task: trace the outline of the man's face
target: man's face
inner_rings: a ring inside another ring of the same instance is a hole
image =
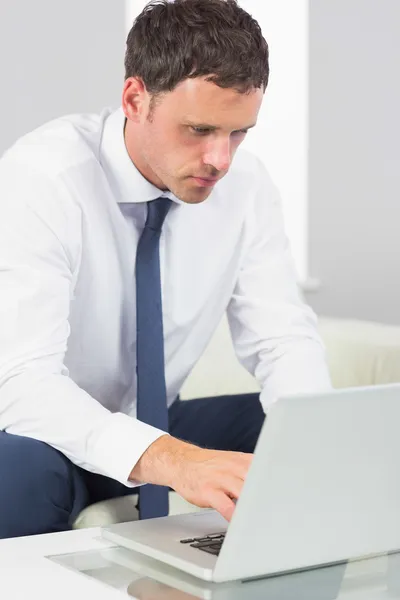
[[[125,134],[125,143],[131,158],[138,169],[149,181],[161,189],[172,191],[178,198],[188,203],[198,203],[204,201],[210,194],[214,186],[228,171],[236,150],[245,137],[247,129],[254,125],[263,99],[263,89],[256,88],[247,94],[242,94],[232,89],[223,89],[201,77],[183,81],[171,92],[164,93],[156,102],[153,110],[151,110],[151,98],[143,86],[134,79],[126,82],[123,96],[125,113],[128,118]]]

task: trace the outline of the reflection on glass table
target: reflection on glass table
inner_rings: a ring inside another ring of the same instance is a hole
[[[400,553],[385,555],[374,558],[245,582],[218,584],[209,583],[190,576],[152,559],[123,548],[116,547],[103,550],[53,556],[47,557],[52,561],[92,578],[121,591],[127,596],[139,600],[192,600],[198,598],[216,600],[343,600],[377,600],[400,599]]]

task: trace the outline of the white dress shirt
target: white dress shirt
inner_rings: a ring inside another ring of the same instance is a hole
[[[124,113],[107,109],[99,115],[77,115],[58,119],[21,138],[0,160],[0,429],[45,441],[62,452],[73,462],[90,471],[106,475],[130,486],[128,476],[141,455],[163,432],[136,420],[136,347],[135,266],[136,247],[145,222],[146,202],[164,195],[174,201],[162,229],[160,251],[165,349],[165,369],[168,403],[172,403],[207,344],[226,309],[237,354],[242,364],[257,378],[262,388],[261,401],[265,411],[281,395],[330,388],[330,382],[314,313],[299,298],[292,259],[283,226],[279,196],[261,162],[251,154],[239,149],[227,175],[218,183],[206,201],[191,206],[150,184],[137,170],[126,151],[123,134]]]

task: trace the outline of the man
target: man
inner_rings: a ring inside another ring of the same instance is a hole
[[[192,503],[216,509],[229,521],[240,493],[267,408],[281,395],[329,388],[330,383],[313,312],[299,299],[292,260],[284,232],[278,194],[258,158],[237,149],[256,120],[268,81],[268,48],[256,21],[232,0],[181,0],[150,3],[135,21],[127,41],[122,108],[97,115],[72,116],[53,121],[19,140],[0,162],[0,538],[68,529],[81,509],[94,501],[134,492],[139,487],[140,517],[145,518],[167,513],[167,488],[172,488]],[[261,384],[262,394],[180,402],[179,390],[208,342],[226,309],[238,358]]]

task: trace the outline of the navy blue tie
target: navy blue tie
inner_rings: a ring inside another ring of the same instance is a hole
[[[166,394],[161,286],[160,275],[159,244],[162,226],[171,204],[171,200],[162,197],[147,203],[147,219],[137,247],[136,266],[137,346],[137,419],[167,432],[168,428],[168,414]],[[168,515],[168,487],[147,484],[139,488],[139,512],[140,520]]]

